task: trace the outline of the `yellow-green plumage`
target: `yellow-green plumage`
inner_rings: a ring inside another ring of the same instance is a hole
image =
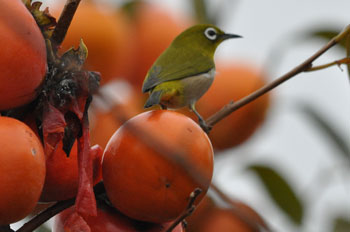
[[[230,38],[241,37],[236,35],[226,34],[221,30],[213,25],[205,24],[193,26],[186,30],[176,37],[172,43],[157,59],[148,72],[145,78],[142,89],[143,92],[150,92],[150,96],[146,102],[145,108],[158,104],[165,108],[178,108],[188,106],[194,111],[199,118],[201,125],[204,121],[195,109],[195,103],[209,88],[213,81],[215,73],[214,54],[217,47],[223,40]]]

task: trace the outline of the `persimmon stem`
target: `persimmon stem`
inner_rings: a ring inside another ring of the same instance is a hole
[[[58,202],[52,206],[48,208],[33,218],[16,231],[17,232],[31,232],[33,231],[48,220],[65,209],[69,208],[70,206],[74,205],[75,201],[75,198],[74,198],[67,200]],[[94,190],[95,196],[97,196],[105,192],[104,186],[102,182],[99,183],[94,186]]]
[[[74,15],[81,0],[67,0],[67,1],[61,14],[59,18],[56,26],[52,34],[51,38],[52,46],[56,52],[58,48],[62,43],[65,37],[72,20]]]
[[[213,127],[217,123],[235,111],[249,103],[283,83],[293,77],[302,72],[306,71],[312,67],[312,62],[322,55],[332,47],[341,41],[344,37],[348,35],[350,31],[350,24],[345,29],[332,39],[324,46],[311,56],[303,62],[291,70],[274,81],[266,85],[247,96],[234,103],[230,103],[226,105],[220,110],[211,116],[207,119],[206,123],[209,127]]]
[[[186,218],[191,215],[194,211],[196,207],[194,204],[194,203],[198,196],[202,193],[202,189],[198,188],[196,188],[190,195],[189,203],[188,204],[185,211],[184,210],[183,214],[178,217],[169,227],[166,231],[166,232],[170,232],[174,230],[173,229]]]

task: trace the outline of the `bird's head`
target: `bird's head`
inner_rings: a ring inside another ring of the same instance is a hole
[[[175,38],[173,45],[177,47],[183,47],[189,49],[198,49],[204,53],[208,53],[213,55],[218,45],[225,40],[233,38],[241,38],[241,36],[233,34],[227,34],[217,27],[213,25],[209,24],[199,24],[191,27],[187,29]]]

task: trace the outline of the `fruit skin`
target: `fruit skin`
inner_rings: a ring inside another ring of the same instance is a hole
[[[202,224],[199,226],[199,230],[197,231],[206,232],[214,232],[218,231],[223,232],[229,232],[233,231],[238,232],[252,232],[257,231],[248,224],[241,219],[234,215],[230,209],[224,209],[216,208],[216,209],[212,211],[210,215],[206,217]],[[249,215],[252,221],[253,222],[260,223],[261,218],[255,211],[250,208],[248,209],[251,209],[251,214]],[[255,217],[257,216],[258,218]]]
[[[62,149],[62,142],[60,142],[55,152],[49,157],[47,157],[46,164],[46,174],[44,186],[40,198],[40,202],[46,202],[59,201],[66,200],[75,196],[76,196],[78,188],[78,175],[77,152],[77,142],[75,142],[68,158]],[[96,153],[92,152],[93,171],[93,175],[94,183],[95,184],[101,180],[101,167],[102,151]]]
[[[121,11],[113,11],[102,4],[96,5],[90,1],[83,2],[79,6],[73,19],[66,36],[63,42],[61,51],[65,51],[73,46],[78,47],[81,37],[88,48],[88,57],[84,65],[84,69],[101,72],[101,84],[104,84],[113,79],[128,76],[128,73],[133,69],[132,56],[133,52],[132,51],[133,47],[132,42],[133,38],[129,34],[129,28],[126,17]],[[59,15],[58,12],[53,15]]]
[[[30,102],[37,96],[39,88],[44,78],[46,71],[46,47],[44,39],[38,26],[35,20],[20,0],[0,0],[0,47],[1,51],[0,62],[0,110],[6,110],[20,106]]]
[[[232,63],[223,63],[217,62],[218,64],[216,69],[217,73],[214,82],[208,91],[197,103],[198,112],[205,118],[207,118],[215,113],[231,101],[237,101],[253,92],[265,84],[265,75],[252,64]],[[210,132],[209,136],[215,150],[223,150],[237,146],[249,139],[264,121],[270,102],[270,98],[269,94],[265,94],[254,101],[236,111],[216,124]]]
[[[158,224],[142,223],[131,219],[123,215],[119,212],[113,209],[99,206],[96,217],[90,216],[85,219],[91,230],[91,232],[142,232],[140,231],[149,232],[164,232],[169,224],[170,223],[162,224]],[[65,223],[70,216],[74,213],[74,208],[72,207],[65,210],[56,216],[54,217],[54,221],[52,229],[52,232],[65,232],[64,227]],[[178,225],[172,232],[183,232],[182,226]]]
[[[142,113],[127,121],[122,127],[117,130],[108,143],[105,150],[102,163],[102,170],[104,183],[108,197],[116,208],[126,215],[137,220],[159,223],[173,220],[185,210],[191,193],[195,188],[200,187],[204,192],[198,196],[197,203],[203,198],[210,184],[213,170],[213,152],[211,144],[207,136],[199,126],[191,119],[179,113],[165,110],[157,110]],[[190,172],[201,176],[200,183],[190,176]],[[178,163],[179,159],[190,165],[185,168]],[[155,144],[155,148],[150,147],[147,143]],[[157,153],[165,150],[169,153]]]
[[[20,220],[26,216],[34,209],[39,198],[43,187],[45,175],[45,160],[44,151],[40,141],[33,131],[25,124],[15,119],[7,117],[0,117],[0,176],[0,225],[6,225]]]

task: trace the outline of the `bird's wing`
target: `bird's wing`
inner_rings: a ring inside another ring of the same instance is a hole
[[[201,54],[195,53],[191,53],[184,51],[182,53],[178,53],[170,59],[169,56],[164,55],[159,57],[159,58],[151,68],[147,74],[145,80],[143,84],[142,91],[147,92],[156,86],[164,82],[169,81],[182,79],[188,77],[194,76],[199,74],[208,72],[215,67],[214,63],[212,58]]]

